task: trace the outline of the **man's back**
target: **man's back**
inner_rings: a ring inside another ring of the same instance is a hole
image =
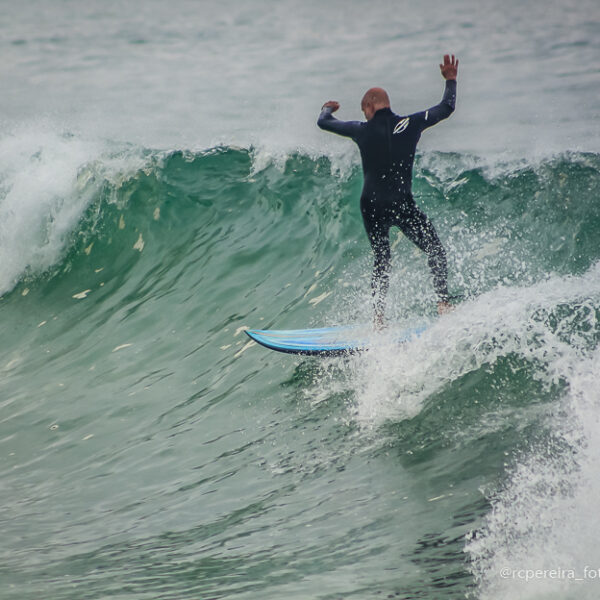
[[[364,175],[364,192],[375,193],[379,190],[383,192],[404,193],[411,191],[412,169],[417,144],[423,130],[448,117],[454,110],[456,94],[456,81],[447,81],[443,98],[439,104],[427,110],[406,116],[397,115],[388,107],[377,110],[367,122],[350,121],[346,122],[337,120],[326,107],[322,112],[317,123],[320,128],[351,138],[356,142],[360,150]]]
[[[365,188],[383,188],[387,190],[403,188],[409,191],[412,177],[412,167],[417,143],[421,134],[421,129],[417,127],[416,121],[411,122],[410,117],[402,117],[394,113],[388,108],[383,108],[376,112],[372,119],[363,124],[359,135],[355,140],[358,145],[361,154]]]

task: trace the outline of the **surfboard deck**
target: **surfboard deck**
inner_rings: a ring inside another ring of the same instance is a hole
[[[381,334],[374,332],[372,327],[367,325],[351,325],[311,329],[287,330],[246,330],[246,334],[256,342],[270,349],[285,353],[321,356],[336,356],[361,352],[368,350],[373,344],[376,337]],[[386,339],[392,340],[396,343],[404,343],[418,336],[427,328],[426,324],[399,330],[398,332],[385,330]]]

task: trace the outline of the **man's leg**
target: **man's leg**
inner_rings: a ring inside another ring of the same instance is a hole
[[[374,305],[374,323],[377,328],[382,328],[384,323],[385,302],[389,286],[389,279],[391,267],[391,255],[389,237],[389,226],[373,219],[364,218],[365,227],[374,255],[374,260],[371,284],[372,293]]]
[[[428,264],[432,272],[434,287],[439,299],[439,305],[449,305],[449,295],[447,285],[447,264],[445,252],[433,225],[426,215],[415,205],[399,216],[396,224],[408,238],[428,255]]]

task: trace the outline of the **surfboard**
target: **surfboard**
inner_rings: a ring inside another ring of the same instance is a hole
[[[246,330],[246,334],[253,340],[270,349],[281,352],[294,354],[309,355],[332,356],[356,353],[366,351],[375,343],[376,339],[385,336],[385,340],[397,343],[405,343],[418,336],[426,329],[426,325],[422,325],[397,331],[386,329],[383,333],[375,332],[371,326],[363,325],[352,325],[311,329],[287,330]]]

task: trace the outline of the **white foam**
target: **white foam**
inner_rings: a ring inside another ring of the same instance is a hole
[[[35,276],[47,270],[59,261],[73,240],[84,211],[94,199],[103,181],[108,178],[115,185],[145,163],[137,150],[119,151],[105,143],[62,132],[54,123],[37,121],[28,125],[22,125],[0,133],[0,257],[0,294],[8,292],[25,276]]]
[[[12,288],[24,272],[36,273],[45,270],[57,261],[73,228],[89,201],[88,197],[75,193],[78,169],[96,153],[94,148],[78,139],[60,136],[52,131],[30,130],[17,131],[0,137],[0,177],[2,192],[0,199],[0,254],[2,258],[0,265],[0,294]]]
[[[558,382],[571,374],[573,360],[580,356],[582,350],[578,348],[576,336],[565,339],[562,329],[553,330],[544,318],[539,317],[541,311],[550,311],[563,303],[578,303],[584,311],[590,304],[590,299],[600,299],[600,263],[581,276],[551,277],[541,282],[526,287],[499,287],[459,306],[451,313],[437,320],[419,337],[405,345],[394,344],[394,330],[381,336],[379,341],[371,351],[353,361],[353,384],[357,390],[356,418],[366,425],[376,425],[387,419],[410,418],[420,411],[425,400],[445,385],[486,364],[492,365],[501,357],[513,354],[537,364],[536,373],[549,384]],[[588,318],[594,319],[592,309]]]
[[[569,385],[566,395],[554,408],[546,425],[555,438],[555,449],[535,446],[528,455],[517,460],[501,490],[489,493],[492,509],[481,529],[473,533],[466,546],[472,560],[472,569],[478,583],[480,597],[484,599],[582,598],[596,599],[600,577],[600,551],[597,544],[600,528],[597,516],[597,499],[600,494],[600,389],[598,378],[600,371],[600,348],[593,349],[584,332],[570,337],[569,343],[538,337],[536,354],[546,362],[545,376],[550,381],[561,380]],[[594,306],[598,304],[600,293],[600,271],[597,265],[581,277],[554,278],[535,288],[542,299],[539,304],[545,308],[561,302],[581,302],[580,314],[586,315],[592,334],[596,329]],[[567,322],[562,334],[572,329]],[[538,328],[534,328],[538,336],[545,333]]]
[[[483,599],[579,598],[592,600],[598,597],[600,550],[597,543],[600,529],[597,512],[597,500],[600,494],[600,429],[599,425],[600,393],[597,376],[600,371],[600,350],[596,350],[588,359],[572,361],[569,372],[564,373],[569,383],[569,394],[549,425],[566,446],[562,453],[552,456],[544,449],[534,451],[511,471],[508,483],[503,489],[491,496],[492,508],[481,531],[472,537],[466,547],[473,561],[473,570]]]
[[[386,421],[412,418],[422,410],[426,400],[454,380],[512,354],[534,365],[533,375],[548,389],[558,383],[567,386],[565,396],[554,403],[520,409],[517,416],[513,407],[481,418],[476,434],[503,429],[507,420],[518,423],[542,422],[551,434],[553,446],[534,447],[526,454],[507,455],[507,465],[513,464],[505,484],[500,491],[485,491],[493,507],[482,528],[465,543],[478,586],[477,596],[485,600],[525,600],[541,598],[597,598],[600,579],[600,550],[597,543],[600,531],[597,509],[600,486],[600,348],[596,347],[596,308],[600,302],[600,262],[580,276],[551,276],[541,282],[519,287],[500,287],[459,305],[455,311],[435,321],[420,337],[401,347],[393,343],[393,332],[382,335],[374,350],[349,362],[351,387],[355,390],[354,419],[369,431]]]

